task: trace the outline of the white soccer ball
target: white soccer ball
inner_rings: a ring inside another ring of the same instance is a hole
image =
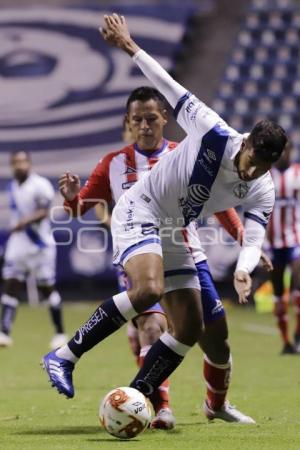
[[[149,403],[143,394],[134,388],[126,387],[119,387],[111,391],[105,396],[100,405],[99,412],[100,421],[108,433],[116,437],[123,439],[129,439],[133,438],[145,430],[149,425],[151,421],[151,411]]]

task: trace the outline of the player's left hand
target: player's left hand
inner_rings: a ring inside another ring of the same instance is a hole
[[[236,271],[234,275],[234,286],[239,298],[239,302],[240,304],[244,304],[248,302],[248,299],[247,299],[250,294],[252,285],[252,280],[250,276],[247,272],[241,271]]]
[[[262,250],[260,261],[263,268],[264,269],[268,272],[274,271],[273,270],[274,268],[271,260],[268,255],[264,252]]]

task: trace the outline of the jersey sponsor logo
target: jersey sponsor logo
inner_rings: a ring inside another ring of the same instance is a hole
[[[222,311],[223,311],[223,305],[220,299],[215,299],[215,303],[216,303],[215,307],[214,307],[211,312],[213,316],[214,315]]]
[[[126,182],[122,183],[122,189],[125,190],[126,190],[132,187],[135,183],[135,181],[130,181],[132,182]]]
[[[199,163],[208,174],[211,177],[213,177],[213,172],[212,170],[204,160],[205,159],[201,158],[199,159]]]
[[[78,330],[74,339],[74,342],[79,345],[81,344],[83,340],[83,336],[89,333],[97,324],[103,320],[103,319],[108,317],[107,313],[100,307],[99,307],[89,320],[80,328]]]
[[[203,156],[204,156],[209,163],[212,163],[212,161],[216,161],[216,156],[214,151],[207,148],[206,151]]]
[[[142,199],[146,202],[149,203],[151,202],[151,200],[147,195],[143,194],[139,197]]]
[[[187,201],[190,205],[195,206],[203,205],[209,198],[210,197],[210,193],[209,189],[205,186],[200,184],[193,184],[188,187],[188,194]]]
[[[269,219],[270,216],[272,212],[271,211],[269,212],[262,211],[264,212],[262,213],[265,218],[268,219]]]
[[[141,224],[142,232],[142,234],[146,236],[151,235],[153,234],[158,235],[159,231],[157,226],[154,225],[156,224],[151,223]]]
[[[233,188],[233,192],[236,197],[240,199],[241,199],[245,198],[248,193],[250,188],[249,187],[246,182],[238,182]]]

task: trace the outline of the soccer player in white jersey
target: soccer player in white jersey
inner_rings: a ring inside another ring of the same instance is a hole
[[[175,149],[177,144],[164,138],[163,131],[167,121],[166,99],[155,89],[150,87],[141,87],[134,90],[127,100],[125,125],[131,135],[132,144],[126,146],[120,150],[109,153],[99,162],[84,186],[81,190],[79,177],[67,172],[61,176],[59,183],[61,192],[65,200],[65,208],[75,217],[82,214],[95,205],[100,211],[100,217],[107,222],[109,206],[113,203],[155,165],[164,156]],[[230,350],[227,341],[227,327],[224,309],[214,286],[207,262],[194,227],[184,230],[184,237],[190,250],[192,248],[198,275],[202,289],[202,299],[204,322],[214,346],[219,348],[219,354],[224,353],[223,359],[228,361]],[[211,409],[218,411],[218,417],[227,420],[246,421],[248,417],[236,410],[223,409],[229,384],[229,375],[231,368],[231,362],[221,367],[212,364],[205,357],[204,366],[204,374],[207,384],[206,414],[211,417]],[[131,335],[136,328],[130,327],[130,342],[141,368],[147,352],[152,345],[168,327],[164,312],[160,304],[157,303],[133,320],[139,335],[135,338]],[[171,429],[175,422],[169,404],[169,380],[167,379],[150,397],[156,415],[151,424],[151,428]],[[243,232],[243,226],[235,209],[216,214],[219,220],[231,235],[236,238]],[[126,291],[130,285],[123,269],[119,268],[119,284],[122,291]],[[222,389],[222,394],[215,392]]]
[[[114,263],[122,265],[131,282],[130,289],[105,301],[78,330],[66,346],[45,356],[43,360],[51,381],[58,390],[70,397],[74,395],[72,376],[74,365],[82,355],[134,317],[148,308],[164,296],[163,306],[172,325],[172,330],[164,333],[148,352],[143,365],[131,385],[149,396],[178,366],[192,346],[198,341],[209,360],[219,367],[229,364],[217,352],[203,327],[200,286],[192,255],[187,251],[182,240],[182,225],[186,226],[198,217],[207,217],[221,210],[240,205],[244,208],[245,219],[245,234],[234,277],[234,285],[241,303],[245,303],[252,287],[250,274],[259,261],[267,223],[274,204],[274,188],[269,170],[274,162],[279,159],[286,142],[285,132],[279,125],[267,120],[258,123],[247,138],[229,127],[218,115],[189,93],[179,84],[152,58],[137,46],[131,38],[124,18],[117,15],[105,16],[105,27],[102,31],[103,37],[128,53],[160,92],[165,96],[172,107],[179,123],[187,131],[187,136],[178,146],[177,150],[168,154],[150,171],[119,199],[112,216],[112,231],[114,247]],[[172,232],[164,233],[166,225]],[[147,235],[143,233],[146,227]]]
[[[279,329],[283,343],[282,354],[287,354],[300,353],[300,163],[291,163],[290,159],[291,145],[292,144],[288,143],[285,151],[280,159],[271,170],[271,173],[275,187],[275,203],[273,212],[270,219],[268,230],[268,237],[271,248],[272,259],[274,270],[271,276],[274,294],[274,313],[277,319],[277,325]],[[288,299],[284,294],[284,274],[285,270],[289,265],[292,275],[291,297],[295,304],[296,316],[296,327],[294,335],[294,346],[289,338],[288,327]]]
[[[56,245],[51,230],[49,218],[49,210],[54,197],[54,191],[50,181],[31,171],[31,162],[30,155],[24,151],[17,151],[11,154],[11,166],[13,174],[13,178],[8,187],[9,204],[11,211],[11,228],[5,251],[2,276],[4,281],[3,292],[1,296],[1,321],[0,346],[5,347],[12,345],[11,330],[19,302],[21,288],[29,273],[34,273],[39,291],[48,302],[51,320],[55,329],[55,334],[50,343],[50,348],[56,348],[67,342],[67,337],[64,333],[61,306],[61,297],[55,287]]]

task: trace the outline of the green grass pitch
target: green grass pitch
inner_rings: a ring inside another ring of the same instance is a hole
[[[98,417],[98,406],[100,400],[111,388],[128,384],[136,371],[134,360],[129,351],[124,328],[83,357],[75,372],[76,394],[74,400],[67,400],[50,387],[39,365],[40,358],[46,350],[52,332],[45,308],[29,308],[23,305],[18,313],[14,334],[15,345],[10,349],[0,349],[0,450],[60,450],[127,449],[150,450],[154,449],[245,450],[285,450],[300,449],[300,356],[279,356],[280,343],[270,315],[259,315],[247,308],[229,308],[228,314],[234,363],[233,378],[229,397],[231,402],[258,421],[256,425],[242,425],[220,422],[208,423],[201,411],[205,389],[202,376],[202,357],[198,348],[193,349],[172,378],[172,404],[177,420],[176,429],[169,432],[148,430],[132,441],[118,441],[100,428]],[[70,334],[95,307],[89,304],[80,304],[65,306],[65,320]]]

